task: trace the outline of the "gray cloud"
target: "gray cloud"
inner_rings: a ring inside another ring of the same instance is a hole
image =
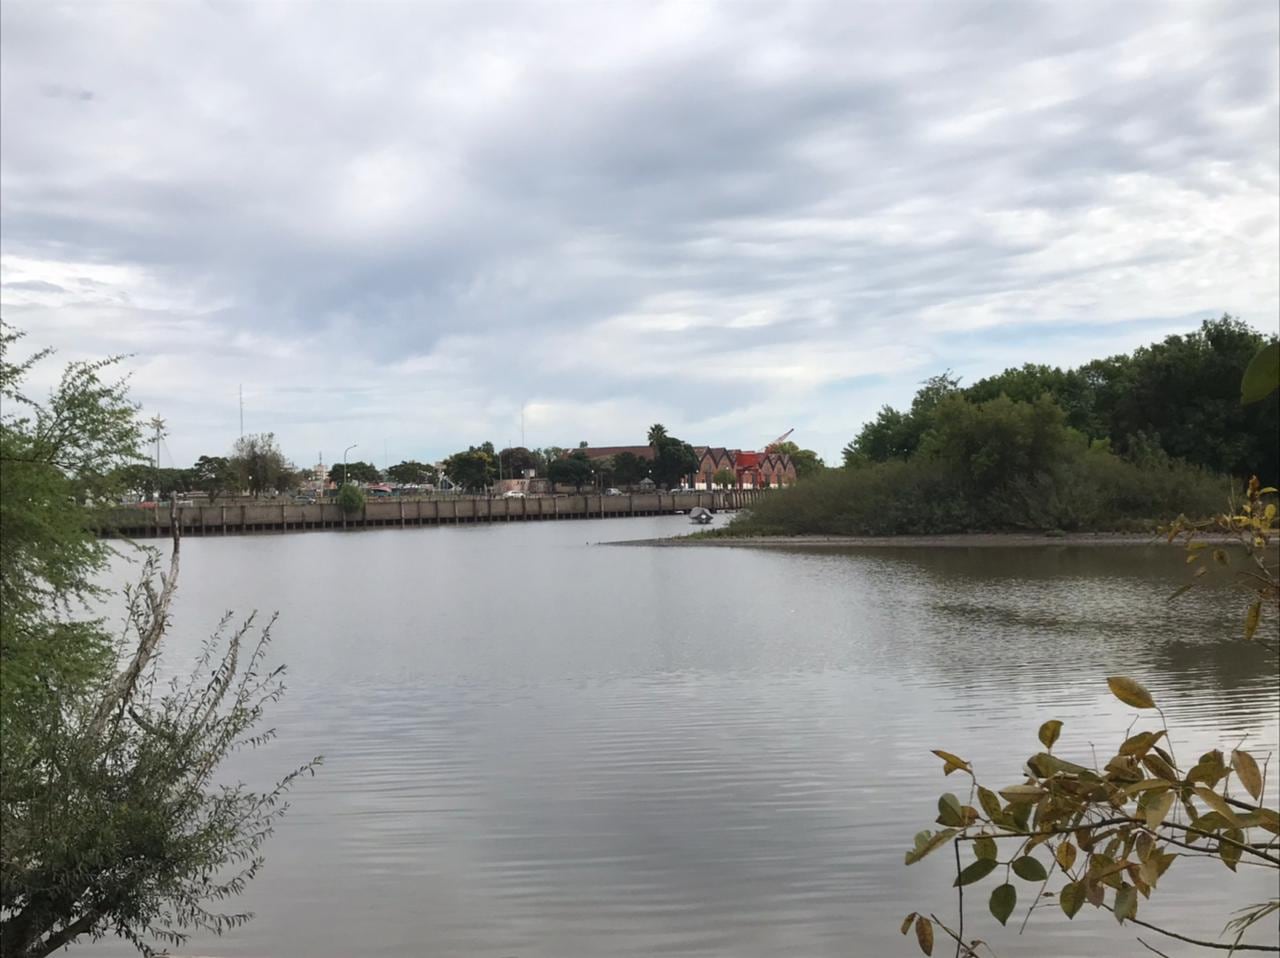
[[[6,4],[0,11],[0,114],[5,317],[69,352],[132,352],[138,397],[174,422],[174,454],[184,458],[228,444],[235,427],[236,386],[244,381],[255,428],[274,428],[299,460],[360,435],[401,455],[436,456],[469,441],[515,439],[524,402],[530,443],[625,442],[657,419],[692,439],[752,446],[795,424],[798,438],[830,457],[881,402],[904,402],[922,376],[945,366],[978,375],[1014,358],[1068,362],[1127,347],[1226,309],[1273,328],[1280,303],[1278,17],[1274,3],[1173,5],[958,3],[943,5],[758,4],[112,5]]]

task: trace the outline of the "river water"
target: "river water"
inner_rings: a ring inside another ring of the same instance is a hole
[[[1066,722],[1057,752],[1091,764],[1090,742],[1115,747],[1135,714],[1109,696],[1103,677],[1120,672],[1141,679],[1165,709],[1179,756],[1241,742],[1260,755],[1276,751],[1280,736],[1275,661],[1228,638],[1244,611],[1240,595],[1211,587],[1165,602],[1188,572],[1175,547],[904,549],[853,552],[619,547],[597,543],[686,532],[683,517],[194,539],[187,542],[167,666],[185,664],[224,610],[279,612],[271,658],[288,664],[288,695],[269,717],[281,735],[269,748],[238,757],[231,773],[256,785],[319,752],[325,767],[293,791],[293,808],[268,846],[265,872],[235,906],[258,917],[220,939],[198,938],[180,953],[246,956],[871,956],[919,953],[897,930],[904,913],[919,909],[955,918],[950,851],[904,869],[902,859],[915,831],[933,826],[938,794],[965,784],[943,776],[931,747],[962,753],[993,786],[1013,784],[1045,718]],[[1006,930],[984,913],[993,878],[969,892],[966,929],[1008,956],[1145,953],[1131,930],[1087,906],[1070,925],[1051,902],[1016,934],[1033,886],[1021,882],[1019,912]],[[1212,939],[1228,917],[1227,889],[1255,902],[1275,893],[1274,875],[1244,868],[1233,877],[1219,863],[1178,862],[1138,916]],[[1259,940],[1277,943],[1272,921]]]

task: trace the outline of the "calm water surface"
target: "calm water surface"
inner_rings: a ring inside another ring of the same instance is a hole
[[[225,938],[196,940],[183,953],[246,956],[863,956],[919,953],[896,932],[901,916],[917,907],[955,917],[948,854],[905,869],[901,860],[915,830],[932,826],[938,793],[961,784],[944,778],[930,747],[962,752],[993,785],[1013,784],[1043,719],[1066,721],[1058,752],[1089,761],[1089,743],[1117,743],[1134,714],[1108,695],[1103,676],[1122,672],[1142,679],[1167,711],[1179,756],[1245,741],[1260,755],[1278,749],[1276,668],[1254,649],[1221,640],[1244,607],[1227,589],[1194,592],[1170,606],[1164,598],[1188,573],[1172,547],[828,551],[617,547],[592,543],[686,532],[683,517],[188,540],[168,664],[184,663],[224,610],[279,612],[273,659],[288,663],[290,693],[272,716],[280,742],[237,760],[233,773],[256,785],[317,752],[326,756],[323,771],[294,790],[292,810],[268,848],[268,868],[242,901],[258,918]],[[1020,937],[983,914],[991,881],[970,896],[969,927],[1007,956],[1129,954],[1143,951],[1108,914],[1085,909],[1070,926],[1052,906]],[[1256,901],[1276,891],[1268,876],[1180,863],[1139,916],[1212,937],[1228,916],[1221,888],[1246,888]]]

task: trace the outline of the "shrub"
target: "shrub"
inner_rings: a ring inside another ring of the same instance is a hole
[[[337,501],[344,514],[350,515],[360,512],[365,504],[365,496],[358,486],[348,483],[341,486],[338,494]]]

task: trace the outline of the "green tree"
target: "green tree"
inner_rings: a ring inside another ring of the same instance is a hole
[[[378,483],[382,481],[382,474],[376,467],[369,463],[362,461],[344,463],[337,463],[332,466],[329,472],[329,480],[339,486],[346,482],[359,483]]]
[[[654,424],[649,429],[647,433],[648,444],[656,449],[662,441],[666,439],[668,435],[666,428],[661,424]]]
[[[960,482],[965,493],[971,498],[1003,498],[1008,485],[1053,472],[1061,460],[1065,447],[1074,440],[1066,428],[1064,413],[1047,395],[1033,402],[1015,402],[1004,395],[986,403],[972,403],[956,394],[937,405],[932,427],[923,439],[920,454],[943,462]]]
[[[736,473],[733,470],[726,467],[716,471],[712,477],[713,484],[725,489],[736,487],[738,482]]]
[[[619,485],[626,486],[635,485],[648,476],[650,471],[650,466],[648,461],[629,451],[623,451],[612,457],[611,470],[612,481]]]
[[[1141,434],[1156,437],[1169,456],[1243,478],[1253,475],[1280,475],[1280,399],[1276,396],[1248,406],[1241,405],[1239,383],[1250,360],[1269,341],[1240,321],[1226,316],[1203,323],[1198,331],[1182,336],[1170,336],[1161,342],[1138,350],[1128,359],[1114,358],[1097,364],[1102,380],[1097,406],[1114,446],[1124,452],[1131,437]]]
[[[345,515],[350,515],[361,512],[365,505],[365,496],[362,490],[352,482],[341,485],[338,492],[337,503]]]
[[[537,473],[539,465],[537,457],[529,449],[522,447],[510,447],[502,450],[498,456],[502,476],[506,478],[521,478],[526,470],[533,470]]]
[[[147,500],[151,500],[157,492],[157,471],[151,463],[135,462],[116,468],[113,479],[122,493],[126,493]]]
[[[235,441],[230,462],[238,477],[239,485],[256,498],[267,492],[277,490],[282,474],[293,469],[283,455],[273,433],[244,435]]]
[[[42,704],[44,692],[73,699],[105,666],[111,653],[111,641],[96,626],[77,621],[70,613],[102,595],[94,580],[104,571],[113,550],[92,531],[109,520],[105,508],[120,497],[127,468],[145,464],[140,448],[140,429],[123,380],[108,383],[102,379],[120,360],[71,363],[45,404],[25,395],[22,384],[32,368],[52,354],[48,349],[16,362],[11,353],[22,334],[0,323],[0,537],[0,672],[4,754],[22,737],[29,695]]]
[[[1026,364],[1021,367],[1008,369],[997,375],[980,380],[963,391],[966,398],[973,402],[986,402],[1003,395],[1015,401],[1031,403],[1046,394],[1063,410],[1067,425],[1092,438],[1106,438],[1106,430],[1100,427],[1095,415],[1096,390],[1082,371],[1062,369],[1045,365]]]
[[[584,486],[590,484],[594,477],[594,470],[591,462],[586,453],[580,450],[576,450],[571,453],[553,462],[548,469],[548,477],[553,484],[560,485],[572,485],[579,493]]]
[[[195,462],[192,468],[192,488],[204,492],[211,502],[219,496],[236,491],[238,478],[236,469],[228,458],[217,456],[206,456],[202,455]]]
[[[455,453],[442,463],[444,473],[452,483],[466,491],[479,492],[488,487],[496,477],[496,461],[492,451],[492,444],[487,443],[479,447],[472,446],[467,451]]]
[[[796,470],[797,478],[804,478],[815,475],[823,470],[825,466],[822,459],[815,451],[801,448],[795,443],[790,441],[783,441],[772,446],[770,451],[789,456]]]
[[[389,467],[386,471],[387,479],[392,482],[402,485],[421,485],[434,484],[437,480],[437,472],[433,466],[413,460],[408,460]]]
[[[656,484],[669,488],[683,484],[698,471],[699,459],[692,446],[675,437],[664,435],[658,439],[651,471],[651,475]]]
[[[884,462],[896,459],[906,459],[915,454],[924,435],[932,423],[933,412],[943,400],[957,392],[960,380],[948,371],[925,379],[913,400],[910,410],[906,414],[886,405],[882,407],[875,420],[864,425],[858,436],[842,451],[845,466],[855,466],[868,462]]]
[[[262,845],[286,806],[280,801],[298,775],[314,769],[315,761],[286,776],[266,795],[217,781],[221,761],[233,750],[269,741],[274,733],[254,731],[264,708],[283,693],[279,671],[264,667],[270,629],[246,643],[252,621],[226,634],[226,618],[185,681],[158,687],[154,673],[178,578],[179,542],[174,539],[166,576],[158,576],[159,556],[147,559],[140,588],[128,591],[124,635],[110,636],[101,622],[86,618],[82,603],[102,593],[93,581],[104,569],[111,550],[95,533],[103,507],[117,495],[119,468],[138,459],[139,426],[123,384],[102,381],[114,361],[71,364],[45,404],[22,393],[21,383],[43,352],[22,363],[9,358],[17,335],[4,328],[0,334],[0,531],[0,799],[0,953],[17,958],[48,955],[77,940],[115,933],[148,952],[154,944],[180,945],[191,928],[220,932],[248,919],[211,910],[240,891],[262,866]]]

